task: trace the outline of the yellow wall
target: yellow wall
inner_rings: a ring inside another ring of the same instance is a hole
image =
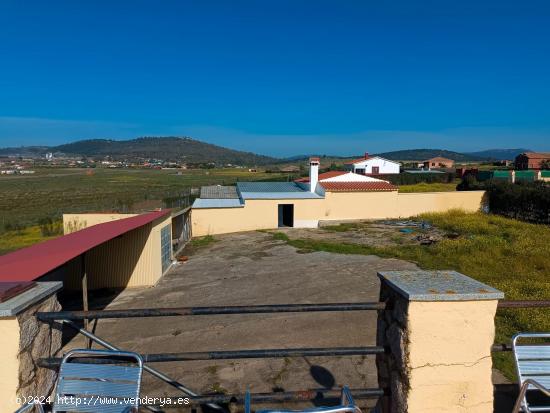
[[[344,220],[375,219],[408,217],[428,212],[442,212],[452,209],[462,209],[473,212],[479,210],[485,191],[442,192],[434,193],[409,193],[399,194],[396,190],[386,192],[327,192],[324,199],[255,200],[246,200],[243,208],[223,208],[193,209],[191,217],[193,228],[193,236],[197,236],[263,229],[272,229],[278,227],[277,204],[294,203],[294,222],[296,227],[317,227],[318,221],[327,220]]]
[[[294,220],[296,226],[311,226],[312,220],[315,227],[320,216],[323,214],[323,208],[324,200],[320,199],[290,199],[288,200],[247,200],[245,206],[240,208],[223,208],[201,209],[193,209],[191,215],[192,226],[193,226],[192,232],[193,236],[202,236],[206,235],[262,229],[276,228],[278,224],[278,204],[294,204]]]
[[[409,413],[493,413],[493,397],[491,348],[494,338],[494,320],[497,304],[496,299],[491,301],[425,302],[409,302],[407,318],[407,331],[408,355],[406,368],[409,385],[407,403]]]
[[[14,396],[17,394],[19,374],[19,362],[18,358],[20,338],[20,327],[16,317],[8,317],[6,318],[0,318],[0,340],[1,358],[0,381],[0,412],[10,412],[15,411],[18,407]]]
[[[408,217],[429,212],[443,212],[452,209],[462,209],[470,212],[474,212],[480,209],[480,208],[485,191],[458,191],[456,192],[403,193],[400,193],[397,199],[397,217]]]
[[[155,285],[162,275],[161,250],[161,229],[166,226],[171,227],[171,217],[167,216],[129,232],[94,248],[86,254],[86,265],[89,289],[134,287]],[[62,272],[56,277],[65,279],[64,288],[69,289],[81,289],[81,260],[77,258],[66,265]],[[88,214],[82,214],[77,217],[80,222],[100,222],[88,219]],[[130,216],[126,214],[120,214],[121,219]],[[99,215],[109,216],[106,214],[93,214],[94,216]]]
[[[387,218],[396,216],[396,207],[398,195],[397,191],[387,191],[383,192],[327,192],[325,195],[324,216],[319,218],[321,220],[346,220],[369,219],[376,219]]]

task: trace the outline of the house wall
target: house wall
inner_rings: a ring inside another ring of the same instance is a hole
[[[462,209],[472,212],[479,210],[485,191],[422,193],[413,193],[399,194],[396,190],[386,192],[325,192],[325,199],[253,200],[246,200],[243,208],[227,208],[193,209],[191,217],[193,228],[193,236],[200,236],[263,229],[272,229],[278,227],[277,204],[294,203],[294,222],[296,227],[317,227],[319,220],[344,220],[377,219],[407,217],[430,212],[442,212],[452,209]]]
[[[223,208],[193,209],[191,216],[193,236],[200,236],[263,229],[278,228],[278,204],[294,204],[294,227],[317,227],[320,217],[324,215],[324,199],[279,199],[277,200],[246,200],[244,208]]]
[[[359,168],[364,168],[366,174],[372,174],[372,167],[379,167],[379,174],[398,174],[400,171],[400,167],[399,163],[394,162],[387,160],[379,158],[373,158],[354,164],[354,172]]]
[[[167,225],[171,230],[171,217],[167,216],[156,220],[139,228],[132,230],[121,236],[95,247],[86,254],[86,267],[89,289],[134,287],[155,285],[162,275],[161,248],[161,229]],[[81,289],[81,258],[76,258],[47,278],[64,280],[64,288],[69,289]],[[72,218],[78,218],[79,222],[86,222],[89,226],[92,221],[99,224],[87,216],[90,214],[73,214]],[[124,218],[129,216],[126,214],[119,215]]]

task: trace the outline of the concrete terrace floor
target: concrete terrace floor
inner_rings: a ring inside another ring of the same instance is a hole
[[[125,290],[107,305],[108,309],[201,306],[378,301],[379,287],[377,270],[408,270],[417,268],[414,264],[394,259],[384,259],[374,256],[346,255],[318,252],[304,254],[263,232],[248,232],[214,237],[217,241],[189,253],[189,261],[174,266],[155,287]],[[342,347],[375,345],[376,336],[376,311],[361,312],[295,313],[243,315],[141,318],[98,321],[94,331],[97,335],[122,349],[145,353],[311,347]],[[374,356],[355,357],[309,357],[273,359],[216,360],[151,364],[198,393],[205,394],[216,392],[243,393],[248,387],[253,392],[287,391],[348,385],[352,388],[378,387]],[[142,395],[155,396],[180,396],[179,392],[145,372]],[[64,348],[84,347],[83,337],[75,336]],[[92,293],[92,306],[102,306],[102,297]],[[359,401],[361,407],[372,406],[373,402]]]

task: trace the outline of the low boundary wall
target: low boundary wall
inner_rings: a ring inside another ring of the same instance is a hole
[[[409,217],[423,213],[444,212],[453,209],[462,209],[469,212],[478,211],[482,205],[485,191],[434,192],[414,193],[401,193],[395,192],[328,192],[323,199],[310,199],[246,200],[244,206],[236,208],[207,208],[193,209],[191,218],[193,236],[201,236],[246,231],[277,228],[277,205],[282,204],[294,204],[294,227],[317,227],[319,221],[361,220]]]

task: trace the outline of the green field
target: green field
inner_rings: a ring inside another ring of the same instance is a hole
[[[403,193],[420,192],[451,192],[456,190],[457,183],[417,183],[419,184],[403,185],[399,185],[399,192]]]
[[[57,169],[38,169],[35,175],[0,176],[0,231],[15,227],[24,227],[36,224],[39,220],[47,217],[58,218],[64,213],[103,211],[116,211],[125,212],[145,210],[163,206],[163,199],[181,197],[182,193],[192,187],[198,188],[202,185],[215,184],[233,184],[237,181],[264,180],[287,180],[289,175],[281,174],[251,173],[244,169],[157,170],[147,169]]]
[[[284,233],[275,233],[274,236],[305,252],[312,251],[325,251],[344,254],[361,254],[397,258],[414,262],[424,269],[450,269],[458,271],[503,291],[507,299],[548,299],[550,295],[550,284],[548,280],[550,272],[550,226],[531,224],[494,215],[452,211],[447,213],[421,215],[419,219],[430,221],[438,228],[459,235],[453,239],[448,238],[429,246],[425,246],[417,244],[380,247],[302,239],[289,239]],[[498,311],[496,320],[497,330],[496,343],[509,343],[512,335],[520,331],[550,331],[550,309],[515,309]],[[510,378],[514,378],[514,369],[510,353],[494,353],[495,365]],[[343,232],[352,229],[351,224],[344,224]]]

